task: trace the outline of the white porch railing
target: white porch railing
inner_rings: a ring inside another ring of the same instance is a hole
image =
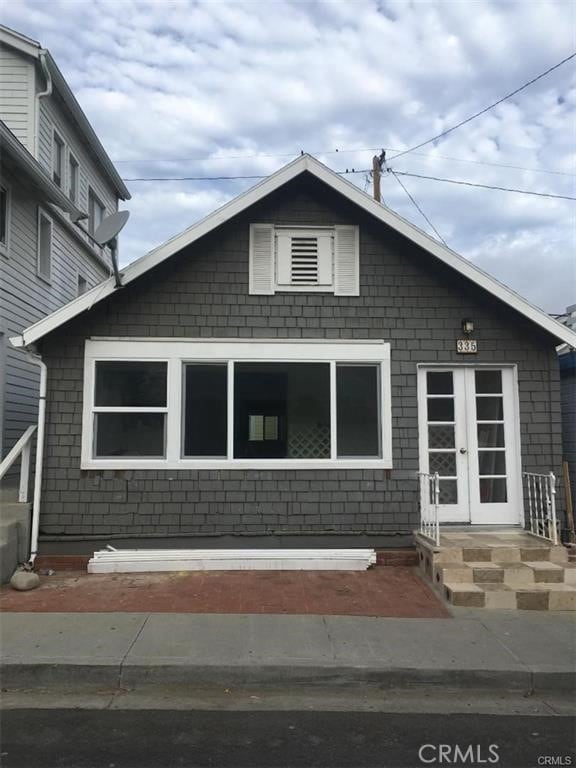
[[[20,455],[21,457],[19,488],[18,501],[24,503],[28,502],[31,451],[32,445],[32,439],[37,428],[37,425],[30,425],[26,430],[0,464],[0,480],[2,479]]]
[[[427,473],[419,473],[420,489],[420,533],[424,536],[430,539],[438,546],[440,545],[439,514],[438,515],[440,485],[439,484],[439,475],[437,472],[431,475]]]
[[[558,544],[558,531],[556,513],[556,478],[553,472],[542,474],[523,472],[523,476],[528,504],[530,530],[532,534],[550,541],[555,545]]]

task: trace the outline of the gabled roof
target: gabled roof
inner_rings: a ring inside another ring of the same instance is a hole
[[[122,200],[127,200],[131,198],[130,193],[117,171],[69,86],[49,51],[41,47],[40,43],[0,24],[0,43],[11,47],[39,61],[43,56],[54,85],[75,120],[109,180]]]
[[[310,155],[302,155],[256,185],[184,231],[129,265],[123,271],[123,284],[127,285],[211,231],[247,209],[301,174],[307,172],[380,221],[407,238],[444,263],[532,321],[559,340],[576,348],[576,333],[558,322],[467,260],[430,237],[419,229],[385,207]],[[22,335],[10,339],[14,346],[28,346],[106,298],[116,290],[114,278],[112,277],[23,331]]]

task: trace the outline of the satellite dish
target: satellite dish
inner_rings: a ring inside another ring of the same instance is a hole
[[[104,219],[97,228],[93,235],[93,239],[101,246],[109,245],[117,236],[125,225],[128,220],[130,215],[128,211],[120,211]]]
[[[92,238],[100,247],[109,246],[111,250],[111,256],[115,279],[117,288],[122,287],[117,261],[117,244],[116,240],[117,236],[128,221],[130,215],[128,211],[120,211],[104,219],[97,228],[93,234]]]

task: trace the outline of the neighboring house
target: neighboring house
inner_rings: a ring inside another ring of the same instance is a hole
[[[82,554],[104,546],[188,547],[234,536],[244,547],[257,538],[269,544],[407,546],[419,521],[419,473],[440,473],[440,520],[477,526],[524,525],[522,471],[560,473],[562,451],[557,343],[576,345],[576,334],[306,154],[124,270],[124,287],[115,290],[113,277],[23,332],[12,344],[37,348],[48,368],[45,457],[40,516],[40,551]]]
[[[563,453],[565,459],[568,463],[573,503],[576,503],[576,350],[570,348],[566,345],[562,345],[559,350],[560,375],[561,385]],[[559,317],[557,320],[576,332],[576,304],[567,307],[565,314]]]
[[[25,355],[8,344],[8,338],[102,281],[110,275],[110,253],[95,247],[84,232],[93,230],[104,217],[116,211],[119,199],[129,199],[129,194],[50,54],[36,42],[0,25],[0,457],[6,454],[28,426],[36,421],[38,398],[38,370]]]

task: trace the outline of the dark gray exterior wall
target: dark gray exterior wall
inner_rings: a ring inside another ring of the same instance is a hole
[[[41,531],[44,548],[64,550],[64,544],[48,544],[49,540],[63,535],[77,539],[68,550],[94,549],[95,540],[175,537],[174,546],[194,537],[215,535],[332,534],[369,534],[395,546],[406,543],[419,520],[417,479],[418,461],[416,364],[464,362],[454,351],[463,317],[474,319],[479,349],[475,362],[518,364],[523,469],[534,471],[559,471],[561,457],[559,375],[553,339],[528,321],[310,177],[301,177],[113,296],[45,339],[41,350],[48,367],[47,431]],[[316,338],[334,339],[381,338],[391,341],[394,470],[265,470],[80,471],[80,453],[84,339],[90,336]],[[248,292],[248,244],[249,222],[318,225],[349,223],[360,225],[360,297],[299,293],[252,297]]]

